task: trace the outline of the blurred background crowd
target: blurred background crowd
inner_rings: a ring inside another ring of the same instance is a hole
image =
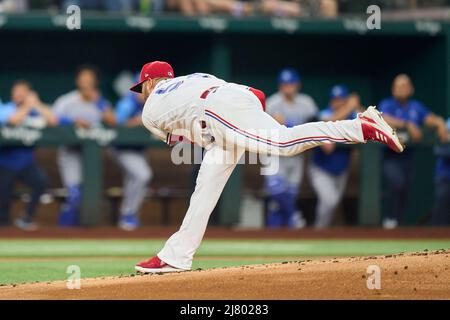
[[[243,204],[238,206],[228,199],[227,214],[240,211],[242,221],[254,219],[256,212],[263,212],[263,219],[255,224],[272,228],[286,227],[296,229],[307,227],[322,229],[338,225],[358,225],[362,214],[382,213],[364,221],[365,225],[377,225],[389,229],[412,224],[440,226],[450,225],[450,207],[449,84],[450,80],[448,22],[425,24],[410,23],[422,18],[450,19],[450,0],[109,0],[0,0],[0,40],[5,49],[0,51],[0,128],[13,127],[98,128],[141,127],[140,115],[144,101],[137,95],[128,91],[139,65],[151,59],[167,60],[174,65],[176,75],[206,71],[229,80],[263,89],[267,97],[267,112],[287,127],[313,121],[331,121],[352,118],[371,104],[377,104],[386,119],[407,142],[406,152],[398,155],[382,149],[380,159],[369,159],[363,155],[362,148],[329,145],[309,151],[296,157],[280,159],[280,171],[275,175],[262,177],[257,165],[245,165],[241,175]],[[53,146],[53,136],[45,147],[0,145],[0,226],[14,226],[26,230],[34,230],[38,225],[80,226],[83,197],[85,160],[80,146]],[[133,145],[102,148],[101,156],[104,193],[98,197],[102,203],[101,213],[110,212],[101,222],[113,224],[124,230],[133,230],[143,225],[178,224],[184,215],[199,165],[177,166],[170,162],[170,150]],[[393,27],[374,36],[335,21],[354,15],[367,17],[366,8],[373,4],[381,6],[383,18],[406,19],[397,29]],[[92,12],[91,27],[74,32],[63,29],[56,18],[71,4],[79,5],[83,13]],[[220,33],[196,23],[196,18],[205,16],[236,17],[235,25]],[[155,16],[155,27],[140,29],[108,18],[113,14],[126,17],[132,15]],[[296,31],[275,28],[271,17],[286,17],[295,20],[311,18],[312,23],[305,28],[295,26]],[[235,217],[224,222],[221,203],[211,217],[211,224],[231,226],[240,223]],[[27,24],[26,16],[39,13],[44,19]],[[257,17],[254,30],[239,18]],[[361,207],[363,197],[371,198],[374,209]],[[180,20],[191,23],[188,30],[178,30]],[[94,63],[74,68],[87,60]],[[166,18],[170,15],[177,16],[182,20]]]
[[[99,71],[94,65],[82,65],[75,73],[75,90],[63,94],[50,105],[43,103],[31,84],[25,80],[17,80],[12,85],[9,102],[0,104],[0,125],[39,127],[70,126],[87,129],[101,125],[134,127],[141,126],[141,112],[144,102],[139,94],[123,91],[122,97],[113,104],[105,98],[99,88]],[[299,208],[299,197],[304,176],[308,177],[317,200],[310,224],[319,230],[331,226],[337,209],[343,199],[347,185],[353,148],[339,147],[334,144],[328,144],[292,158],[281,158],[278,173],[264,177],[264,185],[260,185],[266,201],[266,226],[272,228],[286,227],[297,229],[307,227],[307,221]],[[406,74],[399,74],[392,80],[391,91],[385,93],[386,99],[379,102],[379,107],[388,123],[415,143],[419,143],[423,136],[423,128],[428,127],[437,137],[435,173],[435,199],[428,222],[436,226],[450,225],[450,150],[449,139],[450,121],[431,112],[428,107],[414,98],[415,89],[412,79]],[[13,223],[19,228],[26,230],[36,230],[36,211],[47,187],[47,173],[38,165],[32,147],[5,147],[0,147],[0,225],[8,226]],[[337,84],[322,94],[328,97],[328,105],[318,106],[312,97],[302,90],[302,77],[296,69],[287,68],[280,71],[277,80],[278,86],[267,100],[267,112],[282,124],[289,127],[312,121],[330,121],[350,119],[365,108],[358,93],[353,91],[344,84]],[[148,187],[152,180],[153,172],[143,147],[117,147],[108,149],[109,154],[117,163],[123,174],[123,189],[117,226],[125,230],[134,230],[141,225],[139,215]],[[405,212],[413,165],[414,146],[399,155],[383,148],[382,165],[383,193],[383,215],[381,225],[388,229],[396,228]],[[63,146],[57,152],[58,171],[66,194],[64,201],[59,208],[58,225],[62,227],[78,226],[80,222],[80,207],[83,187],[82,174],[82,155],[79,147]],[[14,186],[18,180],[31,189],[24,211],[11,222],[11,203],[15,199]],[[192,166],[193,178],[194,182],[196,166]]]
[[[214,14],[223,15],[229,15],[237,17],[246,17],[256,15],[263,15],[279,17],[312,17],[335,18],[342,15],[362,14],[369,5],[378,5],[386,13],[393,12],[398,18],[405,14],[410,17],[412,11],[420,9],[419,14],[430,16],[442,16],[443,12],[438,8],[450,6],[450,0],[361,0],[357,1],[347,0],[0,0],[0,12],[13,13],[25,13],[32,10],[38,11],[63,12],[70,5],[76,4],[83,10],[97,12],[106,12],[112,14],[134,14],[151,15],[171,13],[180,13],[186,16],[206,16]]]

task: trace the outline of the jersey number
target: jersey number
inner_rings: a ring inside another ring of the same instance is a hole
[[[164,94],[172,91],[178,88],[183,82],[184,81],[180,81],[173,83],[168,85],[168,86],[161,88],[155,91],[155,94]]]

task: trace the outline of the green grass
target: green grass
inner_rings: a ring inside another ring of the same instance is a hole
[[[70,275],[66,272],[68,266],[75,265],[80,267],[82,278],[122,275],[130,275],[135,273],[133,267],[135,263],[140,259],[132,258],[113,258],[93,260],[79,259],[47,261],[36,261],[32,258],[31,261],[18,261],[0,262],[0,284],[14,284],[39,281],[45,281],[62,280],[66,279]],[[204,269],[230,266],[254,264],[273,262],[279,262],[282,260],[272,259],[240,260],[239,261],[222,259],[220,260],[209,260],[195,261],[193,267],[195,269],[200,268]]]
[[[69,265],[79,265],[83,278],[116,275],[127,275],[133,273],[133,265],[139,260],[149,257],[158,251],[165,242],[161,240],[55,240],[0,240],[0,284],[18,283],[40,281],[62,280],[68,277],[66,270]],[[197,255],[199,259],[194,262],[193,268],[209,268],[281,261],[287,257],[329,257],[371,255],[418,251],[426,249],[432,250],[446,248],[450,248],[450,240],[207,240],[203,244]]]

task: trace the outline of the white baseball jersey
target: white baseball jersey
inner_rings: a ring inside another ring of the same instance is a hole
[[[199,107],[202,103],[200,96],[207,90],[212,87],[224,85],[226,82],[212,75],[201,73],[195,73],[190,75],[177,77],[172,79],[165,80],[158,83],[152,93],[147,100],[144,106],[142,118],[144,125],[154,134],[165,141],[168,133],[184,136],[190,140],[197,143],[202,146],[205,144],[201,132],[200,122],[203,118],[204,113]]]
[[[88,121],[94,125],[99,125],[102,120],[102,110],[97,106],[96,102],[90,101],[85,101],[82,97],[78,90],[75,90],[70,92],[59,97],[55,102],[53,107],[53,111],[58,117],[73,121],[77,119],[82,119]]]
[[[315,117],[318,112],[318,109],[313,99],[309,96],[305,94],[301,93],[296,94],[292,102],[288,102],[279,91],[271,96],[267,100],[267,112],[273,116],[278,114],[282,116],[285,120],[285,125],[289,127],[305,123],[310,121]]]

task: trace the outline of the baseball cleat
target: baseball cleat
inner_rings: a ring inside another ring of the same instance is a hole
[[[386,145],[395,152],[399,153],[403,152],[404,148],[405,148],[398,137],[394,129],[388,125],[388,124],[383,118],[380,112],[374,106],[370,106],[363,113],[359,113],[357,117],[361,120],[362,126],[363,136],[365,141],[377,141],[382,143]]]
[[[134,214],[132,215],[126,215],[121,217],[119,221],[118,226],[119,228],[125,231],[133,231],[137,229],[140,225],[140,222],[138,217]]]
[[[150,259],[137,264],[135,267],[135,270],[142,273],[160,273],[179,272],[186,271],[188,270],[179,269],[171,266],[161,260],[158,256],[155,256]]]
[[[14,225],[18,228],[24,231],[34,231],[38,230],[38,225],[33,221],[29,219],[25,218],[19,218],[14,221]]]
[[[394,229],[398,227],[398,221],[395,219],[385,218],[382,222],[383,229],[390,230]]]

